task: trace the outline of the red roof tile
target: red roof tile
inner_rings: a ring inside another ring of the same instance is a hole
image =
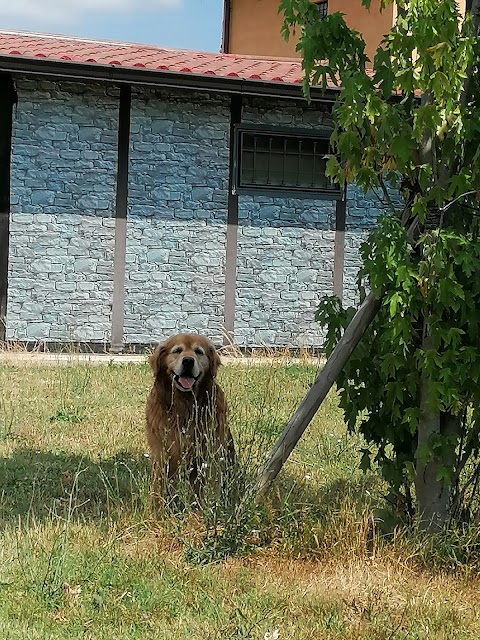
[[[201,75],[208,75],[224,78],[294,84],[302,81],[301,60],[287,59],[266,59],[230,54],[219,54],[185,50],[178,50],[138,44],[85,39],[74,37],[0,30],[0,54],[20,58],[41,58],[47,61],[61,61],[67,65],[71,62],[96,64],[103,66],[119,66],[127,68]]]

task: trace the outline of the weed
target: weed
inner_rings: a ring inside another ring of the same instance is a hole
[[[72,366],[58,368],[58,390],[59,406],[55,413],[50,417],[50,421],[69,422],[75,424],[82,422],[85,417],[87,393],[91,377],[91,372],[89,368],[82,369],[82,367]]]
[[[6,440],[14,438],[13,428],[15,416],[15,410],[11,393],[9,398],[0,396],[0,440]]]

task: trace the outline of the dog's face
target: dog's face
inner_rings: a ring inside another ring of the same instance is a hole
[[[157,347],[150,360],[155,377],[161,373],[167,375],[177,389],[185,393],[194,392],[202,380],[209,376],[213,379],[216,376],[220,360],[213,344],[207,338],[194,334],[178,334]]]

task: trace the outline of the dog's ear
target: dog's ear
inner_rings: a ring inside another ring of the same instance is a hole
[[[221,361],[219,356],[214,346],[212,344],[209,348],[210,371],[213,378],[215,378],[217,374],[219,366],[221,365]]]
[[[150,357],[150,365],[153,372],[154,377],[156,378],[161,370],[163,358],[166,350],[164,344],[159,344],[156,348]]]

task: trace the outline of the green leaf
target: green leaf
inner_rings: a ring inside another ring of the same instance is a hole
[[[362,457],[360,463],[360,469],[364,472],[365,472],[371,469],[371,452],[367,449],[363,449],[361,450],[362,454]]]
[[[390,317],[392,318],[396,316],[398,303],[401,302],[401,298],[399,293],[395,291],[390,298]]]
[[[391,155],[397,160],[397,164],[404,166],[411,162],[413,154],[417,147],[416,141],[412,139],[411,132],[407,132],[403,135],[400,135],[393,138],[390,143],[389,150]]]
[[[411,461],[407,461],[405,464],[405,474],[409,481],[409,482],[413,483],[415,481],[416,473],[415,465]]]
[[[419,445],[416,450],[415,457],[424,465],[428,464],[432,460],[434,451],[430,445],[424,443]]]
[[[341,167],[336,156],[330,154],[327,159],[325,170],[325,175],[330,178],[335,179],[341,174]]]
[[[450,485],[452,481],[453,477],[453,470],[451,466],[441,465],[436,476],[436,481],[442,481],[446,485]]]
[[[427,214],[428,209],[427,208],[426,199],[421,196],[416,196],[414,202],[412,206],[412,212],[413,216],[417,216],[422,223],[425,219]]]

